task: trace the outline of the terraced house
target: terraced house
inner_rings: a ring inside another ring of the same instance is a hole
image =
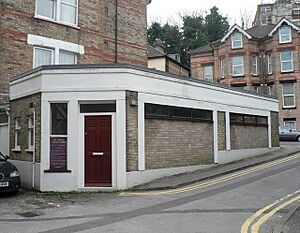
[[[0,149],[7,155],[7,136],[9,89],[9,79],[13,76],[42,65],[61,64],[123,63],[147,66],[147,44],[146,40],[147,14],[146,8],[151,0],[86,0],[82,1],[76,0],[26,0],[18,1],[0,0],[0,134],[1,138]]]
[[[299,79],[300,61],[299,56],[300,28],[295,24],[283,17],[277,24],[259,25],[253,27],[247,30],[243,30],[239,25],[234,25],[223,38],[203,47],[199,48],[192,52],[191,65],[191,74],[199,79],[211,81],[238,88],[276,96],[279,100],[280,118],[280,125],[285,126],[292,130],[300,130],[300,115],[299,106],[300,102],[299,87],[300,89]]]

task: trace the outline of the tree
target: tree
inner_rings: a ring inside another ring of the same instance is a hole
[[[212,7],[214,8],[210,9],[210,14],[206,15],[205,20],[206,27],[208,39],[209,42],[212,42],[217,40],[223,37],[229,28],[228,18],[223,16],[218,13],[219,9],[216,7]]]
[[[241,27],[245,30],[249,29],[252,25],[252,15],[251,11],[245,10],[241,11],[243,10],[240,10],[240,15]]]
[[[148,30],[148,43],[154,46],[155,39],[160,39],[164,44],[166,48],[166,53],[180,53],[181,57],[181,62],[186,65],[189,65],[189,57],[188,52],[202,46],[221,38],[224,36],[229,27],[228,18],[223,16],[219,14],[217,7],[213,7],[207,15],[197,12],[180,14],[180,18],[182,23],[177,24],[165,23],[163,26],[161,23],[155,22],[152,23]]]

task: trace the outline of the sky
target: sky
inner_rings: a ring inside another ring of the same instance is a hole
[[[150,24],[154,21],[158,21],[164,24],[166,21],[175,22],[179,22],[178,12],[185,12],[204,11],[208,12],[213,6],[217,6],[220,10],[220,13],[225,16],[228,16],[230,24],[240,23],[240,12],[246,11],[247,13],[252,15],[252,18],[254,18],[258,4],[265,3],[274,2],[274,0],[212,0],[152,0],[152,3],[148,7],[148,23]]]

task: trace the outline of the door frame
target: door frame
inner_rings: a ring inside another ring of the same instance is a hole
[[[80,158],[79,166],[81,166],[81,171],[79,175],[81,175],[81,177],[79,181],[80,183],[79,187],[85,188],[88,189],[109,189],[116,188],[117,184],[116,179],[117,170],[116,163],[116,113],[110,113],[81,113],[80,116],[80,121],[82,125],[81,130],[79,130],[79,135],[81,139],[82,147],[81,145],[82,150],[81,150],[79,158]],[[110,187],[89,187],[85,186],[85,122],[86,116],[111,116],[111,120],[112,130],[111,128],[112,133],[111,138],[112,136],[112,149],[111,147],[112,153],[112,186]]]

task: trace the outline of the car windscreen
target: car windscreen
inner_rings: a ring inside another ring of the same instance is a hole
[[[5,161],[6,160],[2,153],[0,151],[0,161]]]

